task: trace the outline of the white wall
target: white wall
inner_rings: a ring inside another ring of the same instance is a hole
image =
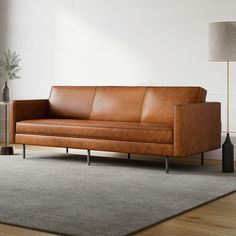
[[[236,0],[230,0],[105,0],[7,0],[7,47],[16,50],[22,56],[22,80],[11,83],[12,99],[31,98],[47,98],[51,85],[200,85],[208,90],[208,101],[222,101],[222,112],[223,130],[225,130],[225,95],[226,85],[225,81],[226,67],[224,63],[208,62],[208,23],[216,21],[235,20]],[[231,107],[231,129],[236,132],[236,65],[232,64],[232,101],[235,101]]]
[[[6,1],[8,0],[0,0],[0,51],[1,59],[3,54],[3,53],[6,47],[6,37],[7,33],[6,16],[6,5],[7,7]],[[3,116],[4,107],[1,107],[0,105],[0,140],[3,140],[4,134],[4,114]],[[4,83],[4,82],[0,76],[0,89],[3,87]],[[1,96],[2,96],[1,92],[0,95]],[[1,98],[0,100],[1,102]]]

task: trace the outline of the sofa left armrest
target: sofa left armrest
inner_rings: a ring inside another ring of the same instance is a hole
[[[19,100],[11,101],[10,104],[10,143],[15,143],[16,123],[17,122],[23,120],[45,118],[47,117],[48,107],[48,100],[46,99],[40,99],[36,100]]]
[[[174,156],[184,157],[199,153],[217,149],[221,147],[221,104],[216,102],[209,102],[205,103],[197,103],[181,105],[176,105],[174,108]]]

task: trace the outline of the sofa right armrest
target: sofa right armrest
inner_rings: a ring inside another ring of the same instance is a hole
[[[221,104],[216,102],[206,102],[202,103],[194,103],[190,104],[176,105],[174,111],[174,156],[181,157],[189,156],[195,154],[208,151],[217,149],[221,147]]]
[[[42,99],[40,100],[15,100],[10,102],[10,143],[15,143],[16,123],[16,122],[24,120],[33,119],[45,118],[47,116],[48,110],[48,104],[49,104],[47,99]]]

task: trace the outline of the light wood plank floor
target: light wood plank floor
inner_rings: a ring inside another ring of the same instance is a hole
[[[185,235],[196,236],[236,236],[236,192],[212,202],[208,204],[183,214],[159,224],[149,228],[139,233],[135,234],[135,236],[181,236]],[[19,227],[2,224],[0,224],[0,236],[54,236],[57,234],[51,234]],[[221,165],[221,161],[211,160],[207,160],[204,164],[211,165]],[[193,162],[200,161],[198,160],[192,159]],[[186,160],[187,162],[190,160]]]
[[[198,236],[217,236],[236,235],[236,193],[227,196],[203,206],[174,218],[136,234],[136,236],[152,236],[156,235],[161,236],[181,236],[185,235]]]

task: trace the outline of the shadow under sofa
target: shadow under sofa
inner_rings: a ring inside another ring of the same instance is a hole
[[[169,173],[169,157],[187,157],[201,152],[201,159],[203,164],[203,153],[220,148],[221,144],[221,108],[219,102],[205,102],[206,90],[200,87],[156,87],[106,86],[53,86],[50,94],[49,99],[33,100],[19,100],[11,101],[10,110],[10,143],[15,144],[23,144],[23,158],[25,158],[25,145],[34,145],[60,147],[84,149],[88,150],[87,161],[90,165],[90,150],[96,150],[128,153],[161,156],[165,157],[166,172]]]

